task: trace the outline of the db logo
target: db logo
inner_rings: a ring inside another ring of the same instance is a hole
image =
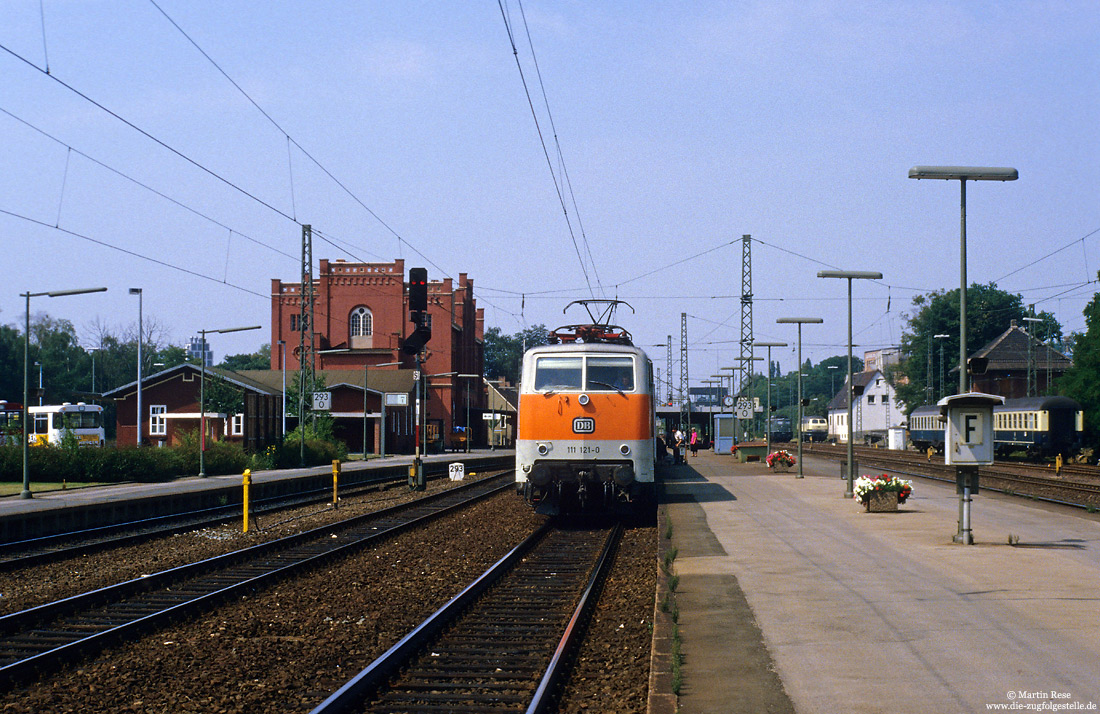
[[[595,432],[595,422],[593,418],[585,417],[578,417],[573,420],[573,432],[579,434],[590,434]]]

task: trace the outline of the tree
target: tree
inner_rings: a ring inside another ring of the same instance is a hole
[[[218,366],[222,368],[235,371],[246,370],[266,370],[270,368],[271,362],[271,349],[270,344],[263,344],[257,352],[249,354],[228,355]]]
[[[549,332],[544,324],[538,324],[511,335],[505,335],[498,327],[491,327],[485,332],[483,344],[484,350],[485,376],[490,379],[503,378],[514,384],[519,381],[524,351],[532,347],[546,344]]]
[[[1083,311],[1086,321],[1086,331],[1082,333],[1073,333],[1072,338],[1074,345],[1072,366],[1057,383],[1058,392],[1076,399],[1082,406],[1085,412],[1085,437],[1088,443],[1095,444],[1097,439],[1100,425],[1100,357],[1100,293],[1097,293]]]
[[[959,337],[959,289],[949,291],[939,290],[913,298],[913,313],[908,316],[908,331],[902,334],[901,349],[906,361],[893,370],[898,398],[906,403],[910,408],[936,402],[941,394],[953,394],[957,389],[957,372],[951,377],[950,370],[958,368]],[[1030,314],[1020,295],[1006,292],[989,283],[988,285],[972,284],[967,291],[967,348],[971,355],[1008,329],[1013,319],[1023,326],[1022,319]],[[1042,321],[1031,333],[1060,339],[1061,326],[1052,314],[1041,311],[1037,316]],[[938,380],[941,348],[945,367],[944,385]],[[929,380],[929,363],[933,369]],[[937,340],[935,335],[947,335]]]

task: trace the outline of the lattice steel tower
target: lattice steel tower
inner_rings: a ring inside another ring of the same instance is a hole
[[[681,421],[681,429],[688,429],[690,425],[691,409],[690,405],[689,384],[687,340],[687,314],[682,312],[681,339]]]
[[[299,357],[299,403],[298,407],[299,425],[304,425],[306,409],[312,406],[312,394],[315,384],[315,360],[316,354],[314,332],[314,306],[315,294],[312,275],[312,236],[311,225],[303,224],[302,230],[301,285],[301,301],[299,319],[300,336]],[[307,402],[307,391],[311,395]]]
[[[753,324],[752,313],[751,243],[751,235],[742,235],[742,275],[741,310],[740,358],[738,368],[740,375],[737,395],[743,395],[748,385],[748,378],[751,373],[752,363]]]

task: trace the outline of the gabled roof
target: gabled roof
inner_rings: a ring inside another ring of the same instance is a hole
[[[877,378],[881,378],[884,376],[880,369],[856,373],[853,377],[853,384],[857,387],[865,387],[870,384]],[[846,395],[844,386],[834,396],[827,405],[827,410],[840,409],[847,409],[847,404]]]
[[[281,388],[277,387],[273,389],[269,386],[250,377],[247,372],[238,372],[209,366],[205,371],[209,376],[217,376],[236,386],[246,390],[265,395],[275,395],[281,393]],[[202,371],[199,366],[189,363],[184,363],[179,365],[143,376],[143,388],[189,373],[193,375],[200,375]],[[103,398],[111,398],[117,400],[125,399],[132,393],[137,392],[137,380],[133,381],[102,394]]]
[[[218,376],[235,386],[259,394],[274,396],[281,395],[283,374],[281,370],[244,370],[236,371],[209,367],[205,369],[208,376]],[[394,392],[409,393],[414,388],[413,370],[366,370],[367,390],[376,393]],[[321,370],[318,375],[328,387],[347,386],[360,391],[364,388],[364,370]],[[143,377],[143,386],[146,390],[151,386],[187,373],[198,375],[202,372],[200,367],[190,363],[184,363]],[[103,393],[102,397],[118,400],[126,398],[136,391],[137,380]],[[296,383],[298,371],[287,371],[286,376],[288,387]]]
[[[1068,357],[1031,336],[1013,322],[1007,330],[971,356],[989,359],[987,370],[1020,371],[1028,369],[1028,344],[1031,343],[1032,366],[1047,368],[1048,363],[1052,370],[1063,371],[1072,366],[1072,362]]]

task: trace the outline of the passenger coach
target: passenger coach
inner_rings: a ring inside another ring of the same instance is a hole
[[[1074,454],[1080,449],[1084,423],[1082,406],[1076,401],[1062,396],[1007,399],[1004,404],[994,406],[994,441],[997,452],[1002,455],[1024,450],[1031,457]],[[931,448],[942,452],[944,444],[944,423],[940,418],[940,407],[930,405],[914,409],[909,418],[909,437],[912,444],[921,451]]]
[[[632,345],[627,331],[607,324],[563,327],[551,334],[558,343],[532,348],[524,355],[519,399],[518,436],[516,443],[516,490],[541,513],[556,513],[562,510],[618,510],[652,502],[654,490],[655,438],[652,364],[644,351]]]

